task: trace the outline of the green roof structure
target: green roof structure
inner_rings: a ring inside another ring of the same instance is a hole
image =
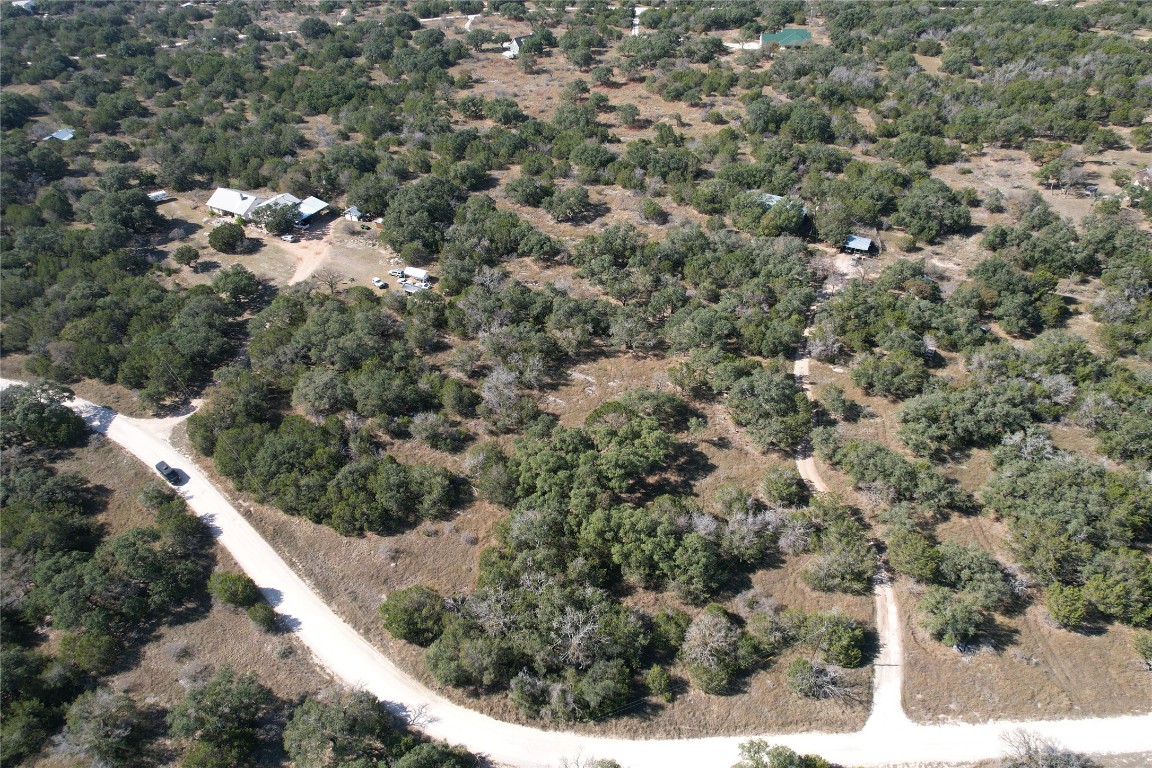
[[[767,33],[761,34],[761,45],[766,46],[774,42],[783,47],[796,47],[808,44],[812,41],[812,34],[809,30],[803,29],[787,28],[772,34]]]

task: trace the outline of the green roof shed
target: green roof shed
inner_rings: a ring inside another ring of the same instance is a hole
[[[812,40],[812,33],[805,29],[787,28],[772,34],[767,33],[761,34],[761,45],[766,46],[774,42],[783,47],[797,47],[809,44]]]

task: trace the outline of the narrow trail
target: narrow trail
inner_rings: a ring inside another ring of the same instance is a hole
[[[880,579],[875,588],[875,616],[881,651],[874,663],[872,710],[862,732],[879,732],[913,725],[904,712],[902,704],[903,660],[900,619],[893,588],[887,578]],[[806,441],[796,453],[797,470],[803,480],[816,492],[825,493],[829,490],[819,471],[810,445]],[[810,359],[805,352],[803,357],[799,357],[794,361],[793,374],[809,400],[815,400],[810,378]],[[806,337],[812,328],[810,324],[804,331]]]
[[[877,589],[877,622],[883,643],[877,662],[873,712],[862,730],[854,733],[806,733],[681,739],[628,740],[544,730],[503,722],[455,704],[399,670],[394,663],[346,623],[287,564],[189,458],[171,445],[172,430],[189,414],[163,419],[132,419],[79,398],[69,403],[90,426],[150,466],[161,459],[179,470],[186,479],[177,489],[282,616],[317,662],[345,683],[368,691],[429,736],[463,746],[497,764],[521,768],[553,768],[561,763],[600,758],[616,759],[624,768],[728,768],[739,759],[739,744],[756,736],[803,753],[817,753],[834,762],[859,766],[971,762],[1001,755],[1004,735],[1021,727],[1081,752],[1114,754],[1152,751],[1152,714],[1077,720],[926,725],[911,723],[900,710],[900,623],[890,588]],[[0,387],[21,383],[0,379]]]

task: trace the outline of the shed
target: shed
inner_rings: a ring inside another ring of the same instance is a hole
[[[403,271],[404,276],[422,281],[427,281],[429,277],[428,271],[426,270],[409,266],[404,268]]]
[[[872,240],[856,235],[850,235],[844,247],[845,250],[863,254],[869,253],[872,246]]]
[[[209,199],[206,204],[209,209],[219,215],[231,214],[235,216],[246,217],[256,208],[269,201],[252,193],[228,188],[217,188]]]
[[[761,35],[761,43],[762,47],[766,47],[775,42],[779,47],[799,47],[807,45],[812,42],[812,35],[811,31],[805,29],[791,28],[786,28],[774,33],[765,33]]]
[[[44,140],[48,140],[52,139],[62,141],[68,141],[74,138],[75,132],[72,128],[62,128],[47,136],[46,136]]]
[[[353,206],[344,211],[344,218],[351,221],[360,221],[362,214],[360,210],[357,207]]]

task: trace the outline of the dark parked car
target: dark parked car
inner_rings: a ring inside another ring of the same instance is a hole
[[[171,484],[176,484],[180,482],[181,478],[179,472],[162,460],[155,465],[156,470]]]

